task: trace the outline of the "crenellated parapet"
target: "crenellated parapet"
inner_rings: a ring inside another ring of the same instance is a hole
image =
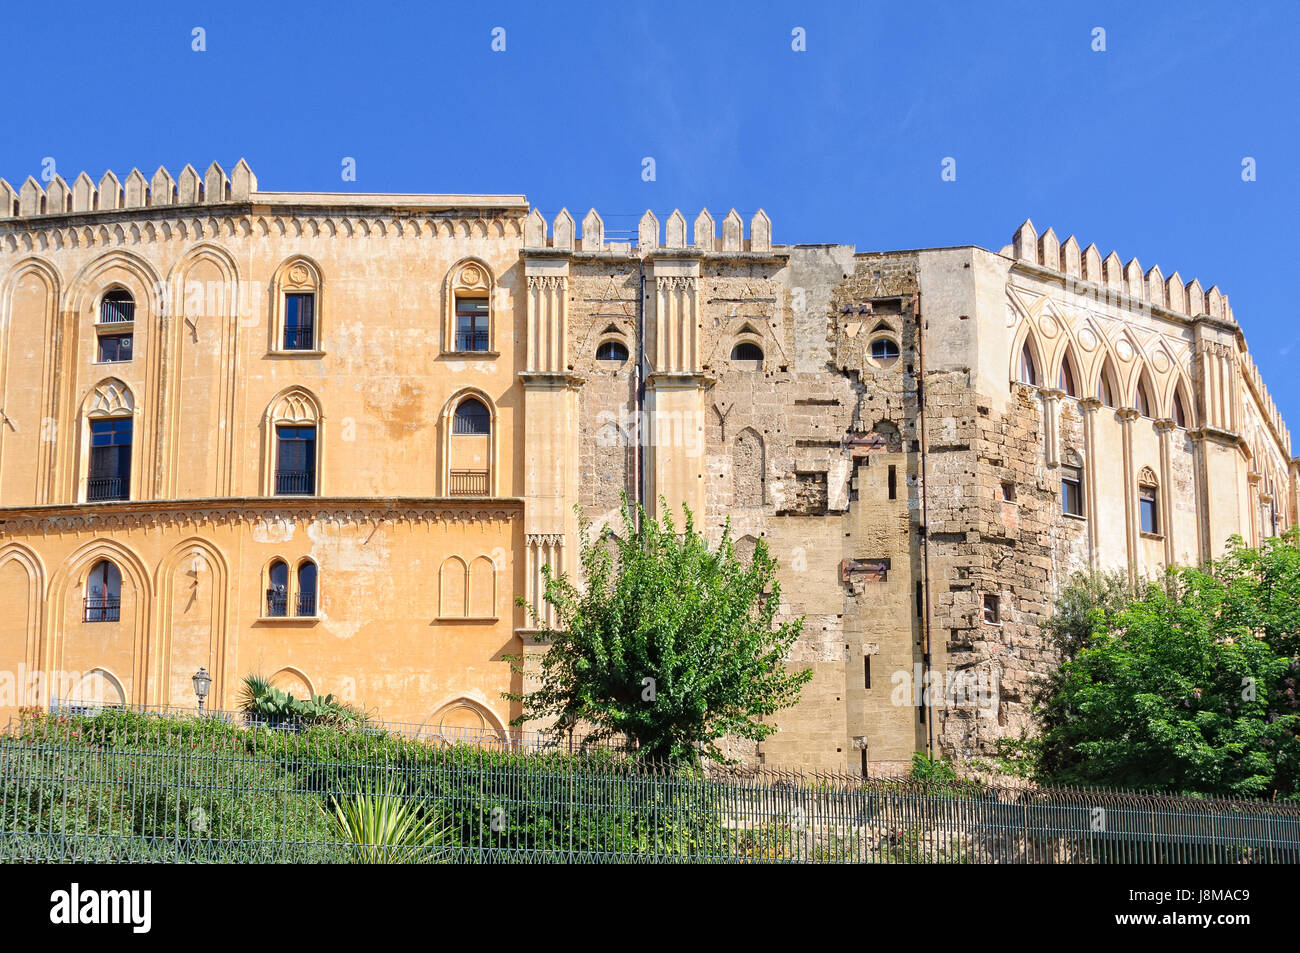
[[[1274,400],[1268,392],[1264,384],[1261,373],[1248,352],[1242,351],[1239,356],[1242,373],[1248,385],[1253,391],[1261,414],[1269,424],[1287,456],[1291,455],[1291,441],[1289,432]]]
[[[747,238],[743,218],[732,208],[722,222],[720,235],[714,219],[708,209],[702,209],[690,228],[682,211],[675,209],[663,224],[650,209],[645,212],[637,226],[636,251],[642,254],[680,251],[684,254],[768,253],[772,251],[770,219],[761,208],[750,219]],[[546,219],[539,210],[533,208],[528,217],[525,229],[525,247],[532,250],[549,249],[572,252],[632,252],[632,242],[607,241],[604,220],[594,208],[583,217],[580,235],[567,209],[562,209],[553,222],[548,236]]]
[[[244,158],[240,160],[229,175],[215,160],[201,176],[192,165],[186,165],[175,179],[161,165],[148,180],[139,169],[133,169],[122,181],[110,169],[96,182],[83,170],[70,186],[58,173],[44,186],[30,175],[16,191],[5,179],[0,178],[0,219],[20,218],[114,211],[165,206],[206,205],[248,201],[257,190],[257,180]]]
[[[1198,280],[1184,283],[1177,270],[1166,279],[1158,265],[1144,271],[1135,257],[1124,264],[1114,250],[1103,259],[1096,245],[1092,244],[1081,250],[1073,234],[1062,243],[1051,228],[1039,236],[1030,220],[1026,220],[1014,234],[1012,244],[1001,250],[1003,254],[1064,275],[1075,280],[1088,282],[1111,294],[1123,294],[1133,299],[1189,317],[1208,316],[1229,322],[1234,321],[1228,298],[1214,285],[1206,291]]]

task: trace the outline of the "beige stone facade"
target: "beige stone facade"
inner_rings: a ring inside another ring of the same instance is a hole
[[[607,241],[600,215],[544,217],[521,196],[315,194],[263,192],[245,164],[142,175],[0,187],[0,601],[8,610],[0,624],[0,713],[105,686],[109,702],[192,705],[191,674],[202,665],[214,675],[212,707],[232,707],[242,675],[258,671],[296,692],[340,693],[389,720],[500,731],[516,714],[501,693],[520,688],[503,656],[536,647],[518,595],[536,601],[543,564],[574,571],[578,508],[599,528],[614,520],[621,495],[694,510],[714,536],[728,519],[743,549],[764,538],[781,565],[784,612],[806,618],[791,664],[812,666],[815,677],[770,740],[736,754],[774,764],[894,767],[920,749],[957,757],[980,755],[1025,723],[1029,680],[1054,661],[1038,632],[1058,587],[1073,569],[1127,567],[1136,579],[1220,553],[1232,533],[1253,542],[1294,524],[1297,504],[1290,440],[1221,292],[1023,226],[1000,253],[969,247],[862,254],[844,245],[773,246],[767,216],[643,217],[636,242]],[[37,671],[33,700],[12,687]]]

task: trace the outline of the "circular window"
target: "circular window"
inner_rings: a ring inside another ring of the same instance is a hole
[[[606,361],[620,363],[625,362],[629,356],[629,350],[623,343],[615,340],[611,340],[601,343],[598,347],[596,353],[596,359],[600,361]]]
[[[870,347],[870,353],[873,360],[886,366],[897,360],[900,355],[899,345],[893,339],[881,337],[873,341]]]

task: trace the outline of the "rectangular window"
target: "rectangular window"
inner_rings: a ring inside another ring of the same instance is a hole
[[[871,659],[870,655],[864,655],[864,686],[867,690],[871,688]]]
[[[921,618],[923,614],[923,583],[918,580],[915,584],[915,613],[917,618]]]
[[[1004,502],[1016,502],[1016,497],[1015,484],[1011,482],[1001,482],[1001,500]]]
[[[1158,534],[1159,528],[1157,505],[1157,490],[1153,487],[1139,487],[1140,522],[1141,532],[1151,534]]]
[[[123,362],[131,360],[133,335],[129,334],[119,334],[115,335],[101,335],[98,339],[98,352],[97,359],[100,363]]]
[[[308,293],[285,294],[284,350],[311,350],[315,348],[314,320],[314,294]]]
[[[988,624],[1000,624],[1000,614],[999,597],[995,595],[983,595],[983,621]]]
[[[315,491],[316,453],[316,428],[312,426],[282,426],[277,429],[277,466],[275,478],[275,495],[312,495]]]
[[[896,473],[896,466],[892,465],[888,467],[888,498],[893,501],[896,497],[897,480]]]
[[[464,298],[457,296],[456,301],[456,334],[455,349],[462,352],[485,351],[489,350],[489,303],[487,299],[479,298]]]
[[[1061,504],[1064,515],[1083,516],[1082,479],[1081,471],[1077,468],[1069,467],[1061,467]]]
[[[133,420],[129,418],[94,419],[90,423],[90,456],[87,487],[87,501],[125,500],[129,498],[129,487]]]

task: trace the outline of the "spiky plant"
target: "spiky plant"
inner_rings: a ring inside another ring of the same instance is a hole
[[[421,812],[411,799],[397,795],[390,784],[358,792],[340,800],[336,797],[332,799],[333,812],[325,811],[335,838],[348,845],[354,862],[371,864],[404,863],[433,863],[439,859],[439,848],[447,830],[438,826],[437,817]]]

